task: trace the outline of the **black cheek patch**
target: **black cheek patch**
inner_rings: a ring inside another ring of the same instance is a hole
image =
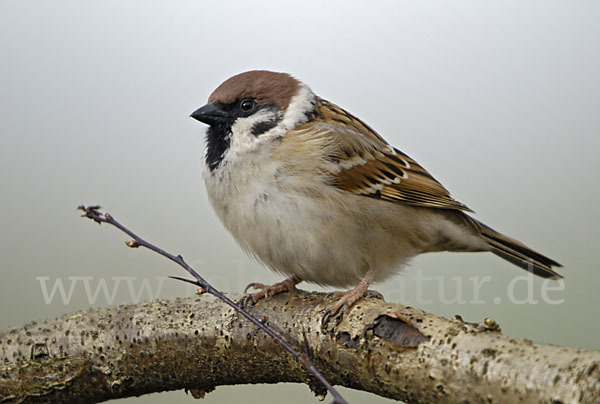
[[[264,121],[254,124],[251,130],[252,135],[257,136],[263,134],[273,128],[279,123],[279,119],[274,119],[270,120]]]

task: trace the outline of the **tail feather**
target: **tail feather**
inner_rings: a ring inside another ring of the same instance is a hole
[[[562,267],[562,265],[555,261],[528,247],[519,241],[498,232],[486,225],[469,217],[479,229],[482,238],[489,245],[491,252],[508,261],[526,270],[531,271],[536,275],[546,278],[559,279],[564,277],[553,270],[552,267]]]

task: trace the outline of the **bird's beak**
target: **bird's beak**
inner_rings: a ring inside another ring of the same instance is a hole
[[[212,102],[210,102],[193,112],[190,116],[195,119],[206,124],[211,125],[215,125],[223,122],[227,119],[228,114],[217,106]]]

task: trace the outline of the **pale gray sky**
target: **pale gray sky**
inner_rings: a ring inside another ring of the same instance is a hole
[[[201,179],[204,127],[188,117],[221,81],[236,73],[257,68],[290,72],[317,92],[365,120],[390,142],[419,161],[459,199],[478,212],[478,218],[564,263],[566,289],[549,295],[565,302],[554,305],[541,301],[541,280],[532,283],[537,304],[518,304],[508,301],[506,290],[520,270],[491,255],[441,254],[418,257],[400,278],[375,286],[390,300],[411,304],[449,317],[459,312],[468,322],[494,316],[506,334],[551,343],[600,349],[598,270],[600,192],[598,188],[600,132],[600,3],[596,1],[381,1],[377,2],[185,1],[45,1],[3,0],[0,4],[0,131],[2,142],[0,158],[2,280],[0,284],[1,328],[90,307],[83,285],[77,285],[68,304],[55,297],[47,306],[38,276],[69,282],[68,276],[92,276],[94,285],[103,277],[110,285],[117,276],[137,276],[137,288],[146,277],[155,288],[157,277],[182,273],[177,267],[147,252],[125,249],[121,234],[79,219],[75,207],[81,203],[98,203],[145,237],[189,259],[208,278],[227,291],[240,292],[248,281],[276,281],[278,277],[247,258],[221,226],[209,206]],[[312,398],[306,386],[223,387],[208,395],[204,402],[216,403],[260,396],[263,402],[305,403]],[[414,276],[443,278],[447,300],[461,281],[465,300],[473,300],[469,277],[492,276],[480,291],[482,305],[441,300],[436,279],[423,284],[422,294],[432,302],[418,304]],[[182,391],[126,400],[122,402],[190,402]],[[172,281],[165,281],[159,294],[161,298],[189,295],[192,289]],[[346,391],[348,399],[383,403],[388,401]],[[132,301],[125,286],[117,290],[113,304]],[[109,303],[101,293],[92,306],[105,306]],[[524,282],[514,292],[521,297],[527,292]]]

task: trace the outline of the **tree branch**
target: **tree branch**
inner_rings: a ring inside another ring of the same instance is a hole
[[[106,223],[117,228],[132,238],[125,243],[130,248],[144,247],[174,262],[180,266],[196,279],[194,281],[179,277],[172,277],[172,278],[197,285],[202,293],[209,293],[228,305],[269,336],[300,362],[323,386],[325,390],[331,392],[334,400],[331,404],[348,404],[345,400],[319,371],[314,365],[307,353],[303,356],[292,347],[287,341],[257,318],[253,316],[244,308],[245,302],[238,304],[234,302],[223,293],[215,288],[201,276],[185,261],[181,255],[176,256],[149,242],[139,236],[116,220],[113,216],[108,213],[101,213],[99,205],[89,206],[80,205],[77,209],[84,212],[81,216],[92,220],[99,224]],[[323,390],[315,387],[314,390],[318,391]]]
[[[196,279],[192,282],[220,300],[208,296],[92,310],[9,330],[0,334],[0,403],[100,402],[115,398],[186,388],[197,398],[221,384],[299,382],[308,384],[318,396],[331,391],[335,403],[345,403],[332,385],[342,385],[413,403],[472,402],[511,402],[534,403],[598,402],[600,398],[600,352],[536,344],[503,336],[494,320],[486,319],[480,324],[465,323],[460,319],[449,321],[418,310],[373,299],[362,300],[346,314],[323,319],[323,315],[333,303],[332,298],[322,294],[298,292],[272,297],[247,310],[211,286],[183,260],[145,241],[107,214],[102,214],[94,207],[81,207],[85,216],[99,223],[111,224],[132,237],[126,244],[131,247],[145,247],[179,264]]]
[[[220,385],[290,382],[321,386],[298,361],[271,338],[260,332],[230,307],[209,295],[198,297],[90,310],[16,328],[0,333],[0,403],[97,402],[117,398],[185,388],[200,396]],[[342,317],[333,318],[323,329],[321,325],[321,315],[335,301],[325,294],[300,292],[277,295],[248,308],[255,317],[262,318],[300,348],[307,342],[313,352],[315,364],[332,384],[345,386],[412,403],[487,402],[552,403],[597,403],[600,399],[600,352],[539,344],[503,336],[489,319],[479,324],[451,321],[411,308],[374,299],[364,299]]]

